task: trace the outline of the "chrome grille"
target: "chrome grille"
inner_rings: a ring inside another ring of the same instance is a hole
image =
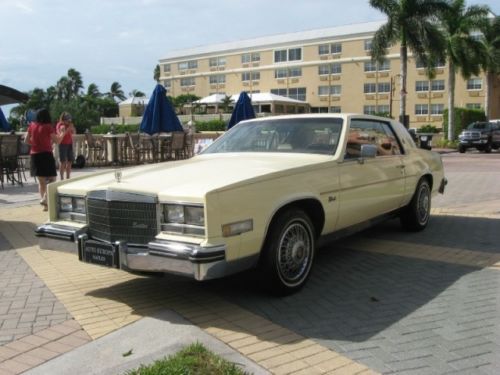
[[[109,242],[121,241],[125,241],[131,244],[146,244],[154,239],[158,231],[157,222],[156,203],[153,203],[151,197],[145,197],[144,201],[140,201],[137,195],[132,195],[128,198],[125,193],[121,193],[114,198],[119,198],[122,200],[113,200],[113,194],[106,194],[102,192],[90,194],[87,199],[87,208],[89,224],[89,233],[91,238],[97,239]]]

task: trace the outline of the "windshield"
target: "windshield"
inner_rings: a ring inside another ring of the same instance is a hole
[[[480,130],[487,129],[488,127],[488,123],[482,122],[480,123],[473,123],[468,126],[467,129],[471,130],[476,129]]]
[[[337,148],[343,121],[342,118],[313,118],[273,119],[269,118],[256,121],[240,123],[225,134],[206,149],[202,153],[255,152],[283,152],[294,153],[327,154],[333,155]]]

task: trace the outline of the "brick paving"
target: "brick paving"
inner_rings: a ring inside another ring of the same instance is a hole
[[[500,251],[498,230],[500,218],[500,171],[496,166],[500,160],[500,153],[446,154],[445,165],[449,183],[446,195],[434,200],[431,224],[423,233],[402,232],[397,221],[390,221],[352,237],[331,244],[320,251],[311,279],[300,293],[284,298],[267,296],[254,287],[253,276],[248,274],[207,283],[198,283],[174,276],[147,278],[80,263],[70,254],[39,250],[32,234],[33,224],[43,221],[43,215],[32,207],[0,212],[0,257],[8,257],[5,273],[16,267],[25,267],[24,274],[34,271],[33,276],[50,292],[42,296],[54,298],[67,310],[66,320],[22,337],[11,337],[8,343],[0,347],[0,375],[21,372],[88,341],[99,337],[161,309],[170,308],[273,373],[315,374],[327,373],[448,374],[500,374]],[[49,331],[69,324],[73,331],[50,338]],[[10,287],[0,284],[0,294]],[[9,283],[12,277],[0,280]],[[27,291],[19,287],[21,295]]]
[[[29,266],[18,254],[5,239],[0,232],[0,346],[17,339],[71,319],[71,316],[40,278],[36,276]]]

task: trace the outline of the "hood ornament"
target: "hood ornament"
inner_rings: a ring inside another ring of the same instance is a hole
[[[115,179],[119,184],[121,182],[122,176],[122,169],[117,169],[114,171]]]

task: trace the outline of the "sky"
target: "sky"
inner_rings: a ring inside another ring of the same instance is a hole
[[[107,92],[114,81],[119,82],[126,96],[135,89],[150,95],[155,85],[153,77],[154,68],[162,57],[175,50],[270,35],[352,24],[384,19],[384,15],[370,7],[368,0],[254,0],[248,1],[232,0],[59,0],[0,0],[0,84],[10,86],[22,91],[29,91],[36,87],[45,89],[54,84],[72,67],[81,73],[85,90],[90,83],[95,83],[101,92]],[[467,4],[487,4],[496,15],[500,14],[500,0],[469,0]]]

